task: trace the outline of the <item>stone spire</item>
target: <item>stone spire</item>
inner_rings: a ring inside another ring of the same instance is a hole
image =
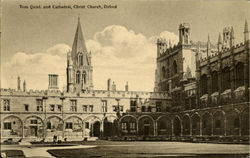
[[[230,47],[233,47],[234,43],[234,39],[235,39],[234,35],[234,31],[233,27],[231,27],[230,40]]]
[[[248,26],[247,19],[245,22],[244,35],[244,42],[247,42],[249,39],[249,35]]]
[[[76,31],[73,44],[72,49],[72,57],[75,57],[78,52],[87,52],[86,46],[85,44],[85,40],[83,36],[82,30],[81,28],[80,17],[78,17],[78,22]]]
[[[218,52],[222,51],[222,41],[221,34],[219,32],[218,43]]]
[[[210,38],[209,33],[208,35],[207,48],[207,59],[210,55],[211,47]]]

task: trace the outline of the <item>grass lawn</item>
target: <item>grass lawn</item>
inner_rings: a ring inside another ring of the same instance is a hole
[[[213,157],[232,158],[247,158],[248,154],[246,147],[240,147],[239,145],[240,150],[237,150],[238,146],[233,146],[208,144],[196,144],[186,143],[150,142],[103,142],[99,144],[98,142],[94,142],[90,145],[98,145],[94,148],[76,149],[66,149],[62,150],[58,149],[52,150],[48,150],[49,153],[56,157],[64,158],[68,157],[75,158],[85,158],[101,157],[118,158],[133,157],[131,158],[140,157],[155,157],[159,158],[166,157],[200,157],[209,158]],[[227,152],[231,150],[235,150],[235,152]]]
[[[4,153],[7,158],[25,158],[25,156],[23,152],[24,151],[18,150],[1,150],[1,157],[3,153]]]

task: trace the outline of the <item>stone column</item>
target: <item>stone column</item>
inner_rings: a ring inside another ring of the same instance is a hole
[[[203,129],[203,123],[201,117],[200,120],[200,134],[199,132],[200,136],[204,135],[202,134],[203,132],[202,127]]]
[[[24,138],[25,137],[24,132],[24,121],[22,124],[22,138]]]
[[[180,120],[181,131],[180,136],[183,136],[183,122]]]
[[[216,105],[220,105],[221,104],[221,100],[222,86],[222,74],[221,69],[219,69],[218,74],[218,83],[219,81],[218,86],[218,99],[217,103],[219,103]]]
[[[139,122],[140,121],[136,120],[136,134],[139,135]]]
[[[84,140],[85,134],[85,122],[82,122],[82,137]]]
[[[191,137],[193,132],[192,131],[192,119],[190,117],[190,135]]]
[[[174,120],[172,118],[171,123],[171,136],[174,136]]]
[[[158,132],[157,128],[158,129],[157,125],[157,121],[154,121],[154,136],[157,136],[158,134],[157,130]]]
[[[224,120],[224,125],[225,123],[224,128],[225,128],[224,131],[224,136],[228,135],[227,134],[227,127],[226,123],[227,125],[226,117],[225,115]]]
[[[211,117],[211,136],[213,136],[213,131],[214,133],[213,129],[214,130],[213,124],[214,120],[213,119],[213,114]]]
[[[245,57],[244,70],[244,77],[245,93],[245,97],[248,102],[249,100],[249,89],[248,91],[249,85],[249,74],[250,76],[249,71],[249,61],[250,63],[249,56],[249,39],[246,43],[245,53]]]
[[[235,97],[234,97],[235,83],[235,67],[234,63],[233,63],[230,68],[230,75],[231,89],[231,101],[233,102]]]

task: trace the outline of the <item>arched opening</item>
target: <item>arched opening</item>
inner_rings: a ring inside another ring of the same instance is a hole
[[[174,74],[177,74],[178,70],[178,67],[176,61],[174,61],[173,64],[173,70]]]
[[[217,71],[214,71],[212,74],[212,93],[219,91],[218,90],[218,75]]]
[[[209,136],[212,134],[212,117],[209,113],[205,113],[202,117],[202,135],[206,135]]]
[[[176,136],[180,136],[181,134],[181,120],[177,117],[176,116],[173,122],[174,131],[174,135]]]
[[[163,79],[166,78],[166,71],[164,65],[162,68],[162,77]]]
[[[239,114],[236,110],[232,110],[226,113],[226,124],[227,130],[226,128],[227,132],[226,131],[227,135],[239,135],[240,123],[240,118]]]
[[[137,127],[136,123],[136,119],[134,117],[130,116],[124,116],[126,117],[122,118],[121,123],[121,129],[122,133],[120,134],[125,135],[136,135]]]
[[[190,135],[190,117],[187,115],[185,115],[182,120],[183,126],[183,135]]]
[[[100,135],[100,123],[101,122],[97,121],[93,123],[93,125],[92,129],[93,127],[92,131],[92,135],[91,136],[95,137],[99,137]]]
[[[78,58],[78,60],[79,66],[83,66],[83,57],[82,53],[79,53]]]
[[[83,71],[82,76],[82,81],[83,79],[82,83],[86,84],[87,80],[86,82],[86,73],[87,72]]]
[[[241,62],[239,62],[236,66],[236,87],[244,86],[244,64]]]
[[[171,120],[166,116],[161,117],[159,120],[158,118],[157,125],[157,131],[158,135],[171,135]]]
[[[216,135],[224,135],[225,133],[225,119],[224,115],[222,111],[217,111],[213,116],[213,126],[214,124],[213,129],[213,134]]]
[[[117,129],[117,122],[116,117],[105,117],[103,123],[104,121],[104,134],[103,132],[104,137],[109,137],[113,136],[117,134],[116,131],[117,133],[116,129],[117,131],[116,127]]]
[[[139,135],[150,136],[148,135],[153,135],[154,133],[154,125],[153,121],[150,117],[146,116],[145,116],[139,119]]]
[[[81,72],[77,71],[76,76],[76,83],[79,84],[80,82],[80,73]]]
[[[3,123],[1,132],[2,134],[3,139],[5,137],[22,137],[23,133],[22,128],[23,130],[23,123],[21,119],[16,116],[7,116],[7,117],[3,119]]]
[[[207,86],[208,82],[207,75],[205,74],[204,73],[201,77],[201,82],[200,80],[201,86],[201,95],[207,94],[208,93],[207,90],[208,90]]]
[[[42,138],[43,136],[44,125],[42,119],[40,117],[36,116],[29,116],[29,118],[28,116],[24,122],[24,136],[27,137],[35,137]]]
[[[200,135],[200,122],[201,120],[198,114],[194,114],[191,119],[192,119],[192,135]]]
[[[242,132],[241,130],[242,134],[243,135],[249,136],[250,131],[249,133],[249,108],[246,108],[242,113],[242,121],[241,125],[243,126],[241,126]]]
[[[230,81],[231,83],[230,76],[230,69],[231,68],[227,67],[223,69],[222,74],[222,90],[224,91],[228,89],[230,89],[231,85]]]
[[[55,136],[59,137],[59,136],[63,137],[63,120],[60,118],[56,116],[52,116],[48,118],[46,124],[46,137],[51,137]]]
[[[83,123],[82,119],[77,116],[71,116],[69,117],[64,121],[65,131],[64,133],[65,137],[70,138],[80,138],[78,137],[82,138],[83,132]]]

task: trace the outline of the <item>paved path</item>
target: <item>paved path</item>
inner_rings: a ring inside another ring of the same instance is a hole
[[[68,146],[57,146],[41,147],[37,147],[30,145],[32,146],[22,145],[2,145],[1,148],[1,150],[22,150],[24,154],[27,158],[30,157],[53,158],[53,156],[48,153],[47,150],[58,149],[77,149],[82,148],[80,149],[87,148],[92,148],[97,146],[84,145]]]

